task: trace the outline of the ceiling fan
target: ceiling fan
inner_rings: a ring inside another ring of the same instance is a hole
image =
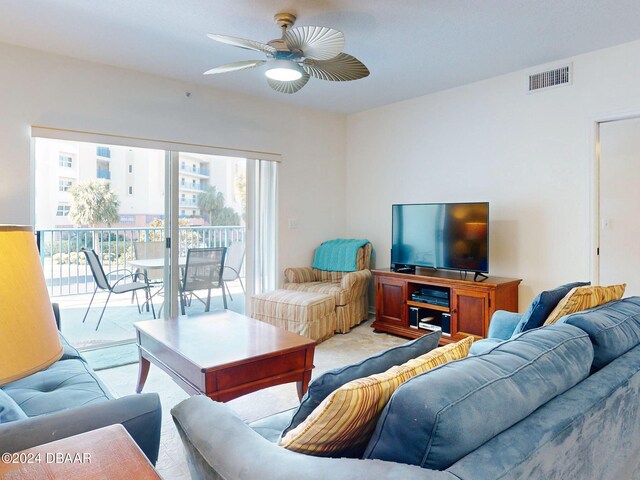
[[[205,75],[232,72],[256,67],[266,64],[267,82],[271,88],[282,93],[295,93],[305,85],[311,76],[322,80],[337,81],[348,81],[367,77],[370,72],[364,64],[354,57],[342,52],[344,45],[344,36],[342,32],[328,27],[312,26],[304,26],[291,29],[296,19],[294,15],[287,13],[279,13],[274,16],[275,21],[282,29],[282,37],[265,43],[225,35],[211,34],[206,35],[216,41],[234,46],[264,53],[268,59],[242,61],[222,65],[204,72]]]

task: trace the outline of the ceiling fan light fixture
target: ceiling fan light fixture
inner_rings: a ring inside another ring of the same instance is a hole
[[[283,81],[294,81],[300,79],[303,74],[302,68],[295,62],[288,60],[273,60],[268,62],[267,69],[264,74],[272,80]]]

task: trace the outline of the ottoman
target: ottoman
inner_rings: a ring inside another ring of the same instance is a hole
[[[253,318],[263,321],[314,340],[318,343],[334,335],[336,323],[335,301],[333,295],[286,290],[276,290],[253,296],[251,314]]]

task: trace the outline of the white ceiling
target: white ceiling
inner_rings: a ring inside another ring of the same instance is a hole
[[[509,72],[634,40],[640,38],[640,0],[255,0],[0,0],[0,41],[77,58],[165,76],[301,106],[343,113],[352,113],[476,81]],[[220,44],[206,38],[207,33],[225,34],[265,42],[280,36],[279,28],[273,23],[273,14],[285,10],[298,16],[297,25],[329,26],[345,32],[346,41],[345,52],[355,56],[366,64],[372,73],[368,78],[351,82],[328,82],[312,78],[303,89],[292,95],[280,94],[270,89],[260,68],[213,76],[203,76],[202,72],[214,66],[235,61],[262,58],[260,53]]]

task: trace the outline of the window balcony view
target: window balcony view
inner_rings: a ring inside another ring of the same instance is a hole
[[[38,139],[36,143],[36,228],[40,258],[51,300],[61,305],[62,333],[77,349],[90,350],[113,344],[133,342],[135,335],[133,323],[165,315],[163,306],[168,289],[164,284],[166,242],[164,228],[166,219],[164,189],[165,151],[102,145],[58,140]],[[245,160],[193,154],[180,154],[180,170],[190,175],[179,181],[178,201],[179,237],[173,244],[178,249],[180,282],[189,269],[188,260],[190,252],[225,249],[222,287],[186,292],[174,292],[174,298],[183,301],[186,315],[222,308],[226,300],[229,309],[244,313],[245,175]],[[195,175],[208,176],[207,183],[191,178]]]

